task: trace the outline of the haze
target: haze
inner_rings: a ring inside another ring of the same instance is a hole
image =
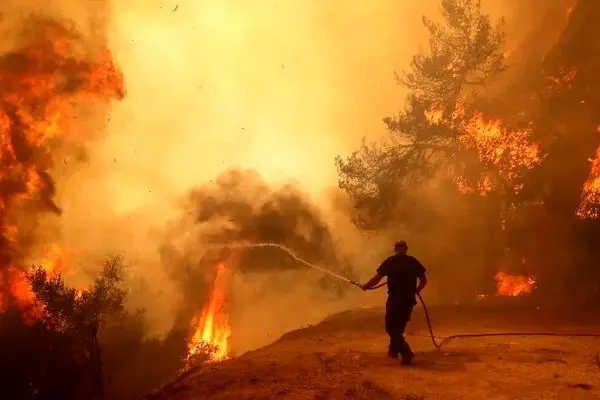
[[[297,180],[312,193],[336,183],[333,156],[354,150],[363,136],[375,136],[384,132],[381,118],[395,109],[403,95],[394,84],[393,70],[405,66],[418,46],[419,15],[426,11],[426,3],[382,1],[367,5],[362,1],[305,2],[263,1],[193,1],[167,2],[142,0],[114,3],[110,42],[126,78],[129,94],[123,103],[114,106],[108,137],[95,161],[114,164],[106,174],[113,205],[118,211],[127,212],[154,200],[179,194],[233,166],[254,168],[269,181]]]

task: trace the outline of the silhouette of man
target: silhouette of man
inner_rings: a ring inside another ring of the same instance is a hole
[[[416,303],[416,296],[427,284],[425,268],[416,258],[407,254],[408,248],[406,241],[398,241],[394,245],[395,254],[387,258],[377,269],[376,273],[367,283],[359,285],[363,290],[367,290],[377,285],[383,278],[387,276],[388,296],[386,303],[385,329],[390,339],[388,351],[388,357],[396,359],[402,355],[402,364],[407,365],[411,364],[414,355],[409,345],[404,338],[404,331],[411,316],[412,311]]]

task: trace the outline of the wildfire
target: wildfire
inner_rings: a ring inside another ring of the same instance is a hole
[[[600,146],[596,151],[596,159],[590,160],[592,165],[590,173],[583,187],[582,192],[581,202],[576,215],[581,218],[594,219],[600,218]]]
[[[124,95],[123,77],[113,63],[111,53],[104,48],[95,55],[91,54],[68,24],[42,19],[32,19],[21,45],[10,52],[0,56],[0,174],[0,284],[0,307],[11,297],[18,303],[27,302],[31,296],[22,271],[26,270],[25,258],[31,251],[36,228],[36,216],[44,211],[59,214],[61,210],[54,202],[54,182],[50,176],[53,166],[53,157],[64,142],[86,136],[86,129],[80,122],[89,110],[85,107],[100,102],[105,103],[114,98],[121,99]],[[62,260],[58,246],[52,246],[51,251],[41,261],[42,267],[53,271]]]
[[[0,312],[4,311],[8,303],[11,302],[18,306],[25,320],[31,322],[37,318],[42,310],[34,304],[34,295],[23,270],[13,267],[7,267],[0,270],[0,284],[2,289],[0,292]],[[56,273],[63,272],[69,264],[68,254],[65,249],[57,245],[52,245],[45,249],[45,254],[43,258],[33,261],[33,265],[39,266],[49,273]]]
[[[208,303],[197,317],[193,320],[193,325],[195,329],[188,346],[188,359],[191,359],[204,349],[211,350],[210,361],[220,361],[226,359],[229,354],[229,339],[231,335],[231,329],[229,321],[229,316],[226,309],[226,298],[227,288],[229,281],[229,271],[227,267],[224,263],[219,263],[216,268],[216,275],[211,294]]]
[[[453,112],[446,116],[440,107],[435,106],[425,112],[425,119],[433,126],[443,124],[454,129],[459,132],[458,140],[464,148],[475,151],[484,168],[492,168],[501,179],[514,184],[515,191],[519,190],[520,186],[518,182],[522,172],[537,167],[541,162],[542,158],[540,152],[539,145],[530,141],[531,129],[509,129],[498,120],[488,120],[480,113],[475,113],[468,116],[464,107],[459,105]],[[463,177],[456,177],[456,183],[461,191],[467,193],[477,192],[483,195],[493,190],[494,186],[491,177],[485,173],[474,186],[469,185]]]
[[[527,294],[531,294],[535,287],[535,280],[532,276],[510,275],[504,272],[498,272],[495,277],[497,289],[497,294],[501,296],[518,296]]]
[[[518,178],[521,171],[525,169],[531,169],[539,165],[541,159],[538,145],[530,142],[531,131],[527,129],[520,129],[510,130],[503,126],[499,120],[486,121],[481,114],[477,114],[463,124],[464,133],[459,140],[468,148],[475,149],[479,155],[480,161],[487,165],[494,166],[500,176],[509,182],[513,182]]]

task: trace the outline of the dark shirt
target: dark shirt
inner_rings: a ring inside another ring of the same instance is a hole
[[[416,304],[415,295],[416,297],[417,278],[424,276],[426,271],[422,264],[414,257],[408,255],[396,254],[387,258],[376,270],[379,275],[387,277],[388,295],[391,300],[404,301]]]

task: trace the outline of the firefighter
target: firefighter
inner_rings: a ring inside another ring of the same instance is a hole
[[[405,241],[399,241],[394,244],[395,254],[389,257],[377,268],[376,273],[369,281],[364,284],[358,285],[364,290],[369,290],[378,284],[383,278],[387,276],[388,296],[386,303],[385,328],[390,340],[388,350],[388,357],[395,359],[402,355],[402,364],[410,365],[414,355],[409,345],[404,338],[404,331],[411,316],[412,311],[416,303],[416,296],[427,284],[425,268],[416,258],[407,254],[408,246]]]

